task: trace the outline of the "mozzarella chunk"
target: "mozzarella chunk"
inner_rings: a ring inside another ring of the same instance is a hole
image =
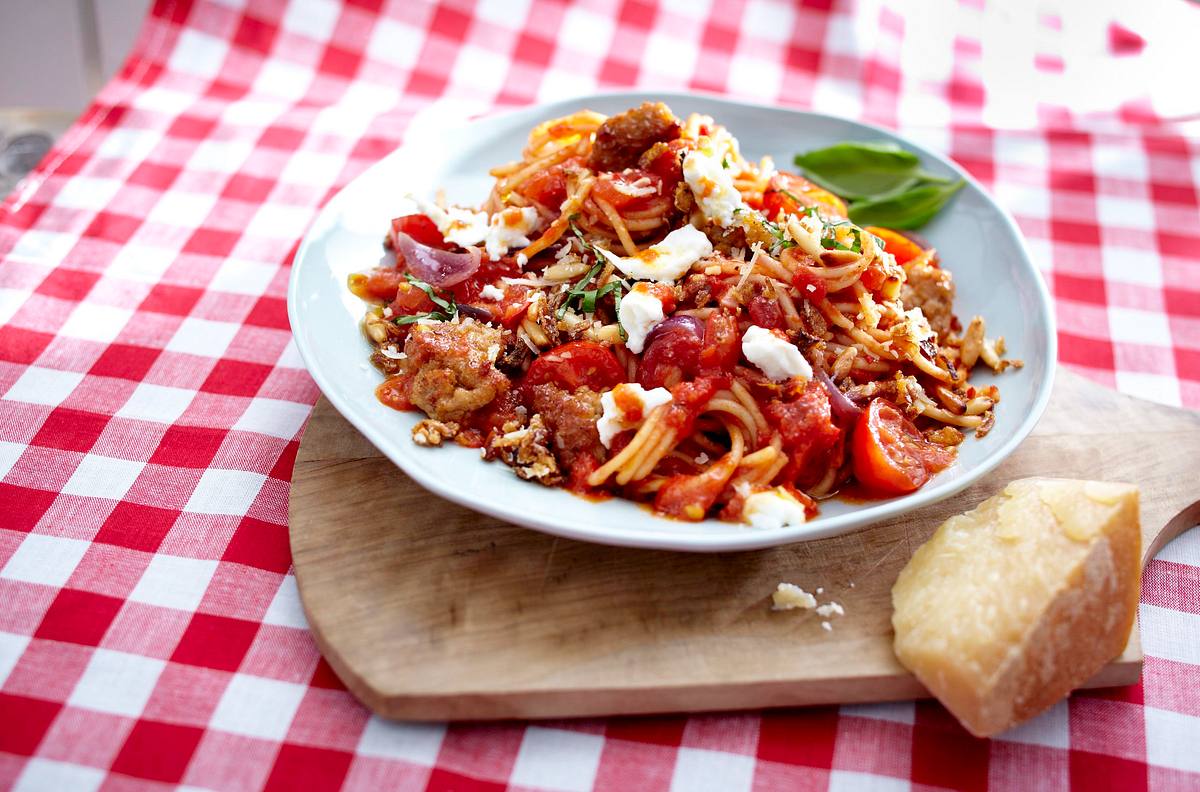
[[[687,153],[682,166],[684,178],[706,218],[722,227],[737,225],[735,215],[738,210],[746,210],[747,206],[734,185],[732,169],[724,167],[721,156],[709,145]]]
[[[662,302],[652,294],[644,283],[634,284],[633,289],[622,298],[617,318],[627,334],[626,345],[631,352],[639,353],[643,351],[646,337],[665,317]]]
[[[785,381],[797,376],[810,380],[813,375],[812,368],[797,347],[778,334],[760,326],[753,325],[748,328],[743,337],[741,346],[744,357],[758,368],[772,381]]]
[[[639,383],[622,383],[601,395],[602,415],[597,422],[597,428],[602,444],[610,449],[613,438],[620,432],[639,427],[649,413],[660,406],[671,402],[672,398],[671,394],[666,388],[660,387],[647,391]]]
[[[800,525],[806,522],[807,517],[804,506],[782,486],[768,490],[754,493],[746,497],[742,511],[742,519],[753,527],[759,529],[778,529],[786,527]]]
[[[409,194],[409,198],[415,202],[421,212],[430,218],[442,234],[445,241],[464,247],[476,245],[484,241],[488,233],[488,216],[486,212],[477,212],[459,207],[443,208],[418,196]]]
[[[493,261],[497,260],[512,247],[524,247],[530,244],[529,234],[538,220],[537,210],[531,207],[509,207],[492,216],[486,233],[485,246],[488,257]]]
[[[501,301],[505,298],[505,291],[492,284],[486,284],[480,291],[480,297],[490,300]]]
[[[695,262],[713,253],[712,244],[706,235],[691,225],[686,225],[668,234],[663,240],[632,257],[621,257],[600,247],[596,247],[618,270],[628,277],[638,280],[649,280],[661,282],[673,282],[686,273]]]

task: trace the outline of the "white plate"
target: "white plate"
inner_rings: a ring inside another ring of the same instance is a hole
[[[1048,294],[1013,220],[961,169],[936,154],[880,128],[818,114],[745,104],[702,95],[659,93],[613,93],[541,105],[451,128],[413,125],[405,145],[370,168],[336,195],[319,215],[303,241],[293,265],[288,298],[289,316],[300,354],[319,387],[338,410],[382,452],[421,485],[443,497],[507,521],[565,537],[608,544],[690,551],[746,550],[842,534],[953,495],[997,466],[1034,427],[1050,395],[1056,351],[1053,317]],[[937,248],[958,284],[956,314],[986,316],[989,334],[1006,336],[1011,354],[1025,360],[1025,368],[995,377],[977,371],[974,382],[1000,384],[1002,394],[993,431],[985,439],[966,438],[956,463],[913,495],[869,503],[822,502],[820,515],[807,524],[770,531],[714,520],[690,524],[656,516],[646,508],[618,498],[597,503],[517,478],[505,464],[481,462],[478,451],[455,445],[430,450],[412,444],[409,432],[420,416],[391,410],[378,402],[372,392],[382,377],[366,364],[370,351],[357,326],[366,306],[346,289],[347,275],[371,268],[383,255],[381,243],[391,218],[413,210],[403,196],[409,192],[431,196],[441,187],[453,202],[482,202],[490,188],[489,167],[518,158],[529,131],[536,123],[586,107],[612,115],[646,100],[664,99],[681,118],[694,111],[711,115],[740,139],[743,153],[751,160],[769,154],[785,168],[795,153],[843,140],[892,140],[918,153],[929,170],[968,179],[951,206],[921,231]]]

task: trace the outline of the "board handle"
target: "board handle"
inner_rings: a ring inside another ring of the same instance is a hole
[[[1154,537],[1150,539],[1143,554],[1142,563],[1144,569],[1167,544],[1179,536],[1200,524],[1200,500],[1196,500],[1179,511]]]

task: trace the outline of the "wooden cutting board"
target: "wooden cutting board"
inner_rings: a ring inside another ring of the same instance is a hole
[[[420,488],[381,455],[324,400],[317,406],[299,450],[290,497],[290,537],[301,598],[318,644],[335,671],[354,693],[381,716],[410,719],[534,718],[734,709],[906,699],[928,695],[892,654],[890,589],[901,567],[941,521],[995,493],[1013,478],[1042,475],[1128,481],[1140,484],[1146,560],[1176,535],[1200,521],[1200,415],[1121,396],[1060,369],[1049,408],[1035,431],[995,472],[957,496],[909,515],[843,536],[761,551],[720,554],[693,554],[614,548],[561,539],[509,525],[445,501]],[[846,612],[827,633],[814,612],[772,612],[769,597],[779,581],[790,581],[844,604]],[[1142,657],[1136,629],[1124,653],[1089,683],[1095,687],[1134,683],[1140,675]]]

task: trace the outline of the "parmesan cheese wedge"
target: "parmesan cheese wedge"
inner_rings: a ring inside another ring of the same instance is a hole
[[[902,570],[892,591],[896,657],[976,736],[992,736],[1045,710],[1122,652],[1134,621],[1140,591],[1140,536],[1137,487],[1127,484],[1051,479],[1016,480],[973,510],[945,521]]]

